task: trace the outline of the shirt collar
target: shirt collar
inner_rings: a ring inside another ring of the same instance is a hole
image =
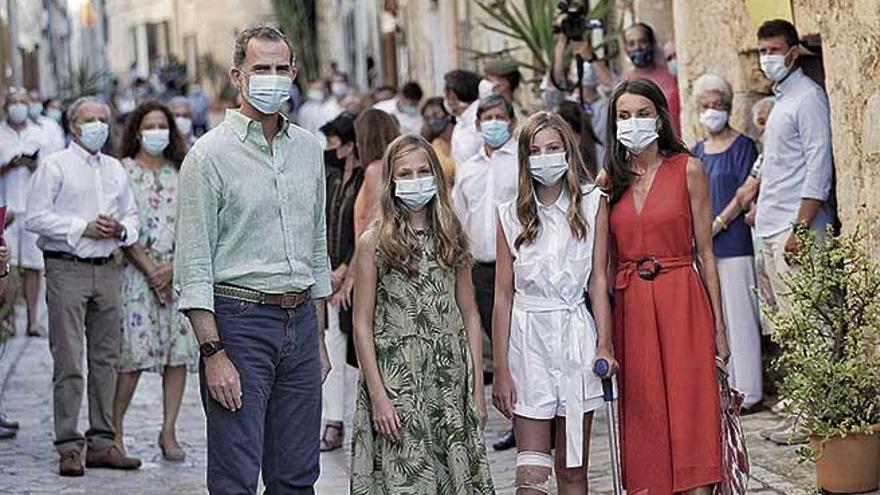
[[[250,130],[255,127],[261,129],[259,122],[246,116],[239,109],[227,109],[225,116],[225,121],[232,129],[241,142],[245,141]],[[282,120],[281,127],[281,131],[288,137],[290,137],[290,120],[282,113],[278,113]]]
[[[69,149],[78,157],[88,164],[93,165],[99,165],[101,161],[101,157],[102,153],[100,152],[93,154],[88,151],[74,140],[70,140]]]
[[[499,153],[501,154],[516,155],[517,140],[516,136],[512,132],[511,136],[506,143],[499,148],[493,150],[493,156]],[[480,156],[486,161],[490,161],[492,157],[487,154],[485,146],[485,141],[483,141],[479,149]]]
[[[791,71],[782,81],[773,85],[773,92],[777,97],[785,94],[791,91],[794,86],[798,84],[801,79],[804,75],[802,69],[799,67],[794,67]]]
[[[538,210],[542,210],[546,211],[555,209],[563,213],[567,213],[569,207],[571,202],[567,189],[564,184],[562,190],[556,201],[550,205],[545,205],[537,198],[537,192],[534,192],[534,199],[536,202]]]

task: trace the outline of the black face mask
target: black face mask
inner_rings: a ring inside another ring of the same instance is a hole
[[[654,50],[651,48],[647,49],[641,49],[630,52],[628,54],[629,57],[634,66],[641,68],[649,67],[649,66],[653,65],[654,59]]]
[[[425,120],[430,130],[436,133],[440,133],[444,131],[446,127],[450,120],[448,116],[444,116],[440,117],[429,117]]]
[[[343,168],[345,164],[346,159],[338,157],[337,149],[324,150],[324,160],[325,166],[333,168]]]

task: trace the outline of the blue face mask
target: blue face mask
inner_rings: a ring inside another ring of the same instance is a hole
[[[485,143],[494,149],[501,148],[510,138],[510,123],[505,121],[497,120],[481,122],[481,133]]]
[[[97,153],[102,149],[108,138],[109,134],[109,125],[100,121],[82,123],[80,126],[80,140],[84,147],[93,153]]]

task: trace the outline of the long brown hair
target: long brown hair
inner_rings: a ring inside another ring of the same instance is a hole
[[[382,159],[390,143],[401,134],[399,125],[393,117],[381,110],[370,108],[360,113],[355,120],[355,131],[358,157],[362,166],[366,167],[375,161]]]
[[[154,111],[158,111],[164,114],[167,120],[169,135],[169,143],[162,155],[178,169],[186,155],[186,147],[182,136],[179,132],[173,115],[168,106],[157,100],[150,100],[140,104],[127,118],[120,143],[118,154],[120,158],[134,158],[141,149],[140,130],[141,123],[146,115]]]
[[[432,147],[423,137],[415,135],[404,135],[396,139],[390,144],[384,157],[383,170],[383,190],[380,203],[381,213],[378,221],[378,251],[386,262],[388,269],[396,268],[412,276],[418,275],[418,265],[421,255],[416,234],[409,222],[409,210],[395,198],[393,168],[396,161],[403,156],[411,153],[422,152],[428,160],[437,185],[437,195],[426,205],[429,225],[437,255],[442,264],[453,269],[470,265],[471,261],[466,238],[461,224],[452,207],[449,188],[443,174],[438,157]]]
[[[562,141],[570,167],[566,173],[564,188],[571,199],[567,213],[568,222],[574,236],[582,241],[586,237],[588,226],[582,212],[582,185],[594,179],[582,159],[577,142],[568,123],[559,115],[542,111],[533,115],[526,120],[520,131],[518,146],[518,190],[516,200],[516,214],[522,228],[513,245],[517,249],[524,244],[530,244],[534,242],[540,230],[540,220],[537,213],[533,179],[530,170],[529,159],[533,140],[540,131],[547,129],[556,131]]]
[[[630,154],[626,147],[617,140],[617,104],[620,97],[624,94],[633,94],[645,97],[651,101],[656,109],[660,123],[657,140],[659,152],[662,156],[670,156],[682,153],[691,154],[684,142],[675,133],[672,123],[667,101],[661,89],[654,83],[647,79],[640,78],[629,81],[624,81],[618,84],[613,93],[607,109],[607,126],[605,154],[605,169],[611,177],[611,203],[616,203],[639,174],[632,167]]]

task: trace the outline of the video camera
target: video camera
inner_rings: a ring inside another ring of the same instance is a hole
[[[602,28],[602,22],[597,19],[588,19],[586,16],[587,12],[586,7],[582,4],[574,6],[568,1],[563,0],[558,2],[557,6],[563,17],[561,22],[557,25],[553,26],[553,34],[563,33],[568,41],[582,41],[584,32],[588,30]]]

